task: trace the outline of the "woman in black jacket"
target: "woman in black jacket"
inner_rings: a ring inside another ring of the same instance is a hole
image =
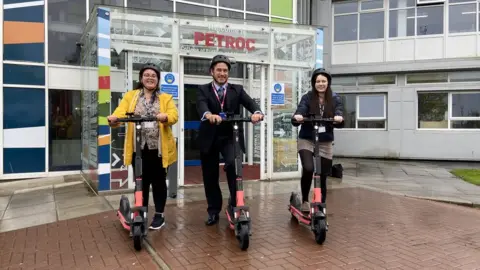
[[[314,150],[313,123],[303,123],[303,117],[314,114],[321,117],[328,118],[334,118],[334,123],[326,123],[324,127],[319,127],[319,132],[325,131],[319,134],[319,154],[321,157],[321,183],[322,203],[326,202],[326,180],[331,171],[333,155],[334,128],[342,128],[344,124],[343,119],[343,105],[341,99],[338,95],[334,95],[331,89],[331,85],[332,77],[325,69],[321,68],[315,70],[312,75],[311,82],[312,90],[303,95],[295,113],[292,119],[292,123],[295,127],[301,125],[297,146],[303,168],[301,180],[302,202],[301,210],[307,212],[310,210],[309,199],[309,194],[312,182],[314,166],[314,160],[313,156]]]

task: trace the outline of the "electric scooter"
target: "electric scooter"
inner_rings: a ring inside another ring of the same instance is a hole
[[[136,154],[134,162],[135,166],[134,173],[135,180],[134,197],[134,207],[131,207],[128,197],[124,195],[121,196],[119,208],[117,211],[117,215],[122,225],[126,230],[130,231],[130,235],[133,239],[135,250],[140,251],[142,248],[144,238],[147,236],[148,227],[147,223],[148,219],[147,215],[148,211],[148,207],[143,206],[142,175],[142,164],[141,141],[142,122],[158,122],[157,118],[154,116],[143,116],[135,115],[132,113],[126,113],[127,117],[118,119],[118,122],[128,123],[129,122],[135,123],[135,152]]]
[[[236,177],[236,206],[233,210],[233,217],[231,217],[227,207],[225,211],[229,222],[229,227],[234,231],[240,246],[241,250],[247,250],[249,246],[249,238],[251,235],[251,221],[249,213],[249,207],[245,205],[244,191],[243,186],[243,174],[242,153],[239,149],[239,123],[251,122],[251,118],[247,118],[239,116],[235,116],[234,114],[228,114],[221,122],[229,122],[233,124],[234,138],[235,167]]]
[[[314,184],[313,195],[313,199],[310,205],[310,212],[301,212],[302,199],[300,194],[296,192],[292,192],[290,198],[290,202],[288,209],[291,213],[293,218],[296,218],[299,222],[311,227],[311,229],[314,233],[316,242],[319,244],[323,244],[326,238],[326,233],[328,229],[326,218],[326,203],[321,203],[322,199],[320,183],[321,167],[321,158],[318,153],[319,149],[318,150],[319,133],[324,132],[322,124],[328,122],[333,122],[333,118],[323,118],[312,115],[310,117],[304,118],[303,122],[311,122],[314,126],[313,133],[314,131],[314,171],[313,180]]]

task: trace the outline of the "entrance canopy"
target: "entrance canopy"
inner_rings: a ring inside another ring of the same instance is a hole
[[[163,59],[163,70],[183,75],[182,59],[187,57],[209,59],[218,54],[224,54],[240,62],[263,65],[268,68],[264,77],[268,89],[266,94],[259,95],[262,109],[268,114],[274,115],[271,108],[270,87],[279,77],[290,77],[296,90],[287,90],[294,87],[285,85],[285,91],[291,91],[289,99],[295,103],[302,91],[310,89],[308,72],[322,64],[323,48],[323,31],[309,26],[237,20],[215,17],[204,17],[118,7],[96,6],[91,13],[81,40],[82,48],[82,58],[84,90],[83,102],[88,105],[88,110],[84,110],[83,147],[83,171],[100,191],[112,189],[111,182],[112,163],[111,136],[106,118],[112,111],[111,105],[110,80],[118,80],[118,72],[112,72],[116,67],[112,67],[112,57],[124,57],[125,90],[131,89],[134,76],[132,72],[132,63],[150,62],[151,59]],[[281,70],[305,74],[303,76],[279,75]],[[273,135],[273,130],[261,135],[270,139]],[[273,153],[271,145],[265,158],[269,159]],[[174,96],[181,108],[184,99]],[[182,112],[178,126],[183,127]],[[94,87],[91,82],[98,82],[98,88]],[[276,109],[286,109],[276,104]],[[262,130],[266,128],[265,123]]]

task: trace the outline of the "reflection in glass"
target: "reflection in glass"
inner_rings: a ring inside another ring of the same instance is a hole
[[[219,9],[219,17],[222,17],[236,19],[244,19],[244,13],[237,12],[226,10]]]
[[[209,16],[216,17],[216,9],[212,8],[208,8],[189,4],[181,3],[177,2],[176,5],[176,12],[178,13],[189,14],[193,14],[202,16]]]
[[[451,128],[458,129],[480,129],[480,120],[461,121],[453,121],[453,120],[449,123],[451,123]]]
[[[81,170],[81,158],[82,146],[81,142],[82,128],[82,116],[81,91],[60,90],[49,89],[49,171],[58,171]]]
[[[407,84],[412,83],[410,84],[417,83],[444,83],[448,82],[448,73],[417,73],[413,74],[407,74],[406,78]]]
[[[415,36],[415,8],[409,8],[411,9],[393,10],[390,11],[389,24],[389,37],[398,37]]]
[[[358,85],[383,85],[396,84],[396,75],[374,75],[372,76],[359,76],[358,79]]]
[[[359,108],[358,117],[361,118],[380,118],[385,117],[385,95],[359,95],[358,101],[359,103]]]
[[[453,5],[449,5],[449,33],[476,32],[476,23],[477,13],[474,11],[476,7],[475,3],[471,4]]]
[[[334,42],[348,41],[352,41],[357,40],[358,18],[358,14],[353,14],[349,15],[334,16]]]
[[[145,9],[149,10],[153,10],[169,12],[173,12],[173,2],[170,0],[128,0],[127,3],[127,7]]]
[[[96,4],[101,5],[113,6],[122,7],[124,6],[124,0],[89,0],[89,7],[91,12]]]
[[[449,78],[450,82],[476,82],[480,81],[480,71],[462,71],[458,72],[452,72],[449,74]]]
[[[428,35],[443,34],[444,15],[443,8],[443,4],[442,6],[420,7],[417,8],[417,36]]]
[[[220,7],[224,7],[229,8],[241,10],[243,11],[244,9],[244,1],[234,0],[219,0],[218,2]]]
[[[416,5],[416,0],[390,0],[389,3],[389,8],[392,9],[400,8],[411,7],[415,7]]]
[[[362,1],[361,3],[361,7],[360,7],[362,11],[376,9],[382,9],[383,7],[384,1],[382,0],[371,0],[369,1]]]
[[[338,14],[353,13],[358,12],[358,2],[336,2],[332,5],[334,5],[334,13],[335,15]]]
[[[82,35],[86,20],[86,4],[85,0],[80,0],[58,1],[48,0],[48,51],[49,63],[73,65],[80,65],[80,56],[81,48],[75,44],[79,42]]]
[[[480,93],[462,93],[460,94],[452,94],[452,117],[480,117]]]
[[[439,129],[448,128],[448,93],[418,93],[418,128],[430,128]]]
[[[261,0],[246,0],[246,11],[248,11],[265,14],[269,15],[269,1]]]
[[[190,75],[195,75],[210,76],[210,70],[209,72],[210,64],[210,59],[190,58],[184,58],[184,73]],[[229,72],[229,77],[234,78],[243,78],[243,73],[244,67],[243,69],[244,64],[238,62],[234,64]]]
[[[359,120],[358,123],[358,129],[384,129],[386,128],[386,124],[385,120],[375,120],[363,121]]]
[[[373,39],[384,39],[384,14],[385,14],[382,10],[381,12],[363,13],[360,14],[360,40]]]
[[[344,118],[345,124],[344,128],[356,128],[356,94],[339,94],[342,100],[342,101],[344,108]]]
[[[246,14],[246,20],[257,21],[262,21],[267,22],[269,21],[269,17],[267,16],[263,16],[250,14]]]

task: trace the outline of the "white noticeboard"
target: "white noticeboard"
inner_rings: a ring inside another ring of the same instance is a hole
[[[271,105],[285,105],[285,84],[283,83],[275,83],[272,85],[271,92]]]
[[[161,92],[163,92],[169,94],[173,96],[173,99],[177,100],[179,95],[179,77],[178,73],[172,72],[161,72],[161,77],[160,88]]]

